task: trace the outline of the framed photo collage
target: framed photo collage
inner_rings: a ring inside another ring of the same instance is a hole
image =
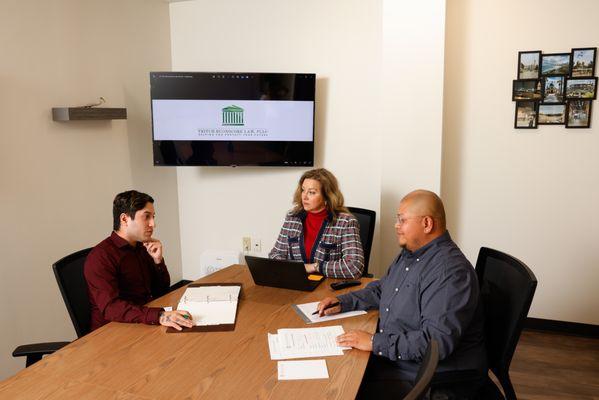
[[[597,86],[598,80],[595,74],[595,66],[597,47],[591,48],[573,48],[570,53],[556,53],[544,54],[540,51],[523,51],[518,53],[518,64],[517,79],[513,81],[512,92],[512,101],[516,101],[514,128],[519,129],[535,129],[540,125],[563,125],[567,128],[590,128],[592,101],[597,98]]]

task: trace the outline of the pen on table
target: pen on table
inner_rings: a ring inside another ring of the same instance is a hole
[[[338,306],[341,303],[337,302],[334,302],[336,303],[332,303],[324,307],[322,311]],[[313,311],[312,315],[315,315],[319,313],[319,310],[318,310],[314,312]]]

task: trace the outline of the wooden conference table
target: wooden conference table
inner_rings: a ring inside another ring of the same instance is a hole
[[[259,286],[255,286],[246,266],[233,265],[197,281],[202,283],[221,282],[241,282],[243,286],[235,330],[226,332],[165,333],[166,327],[137,324],[111,323],[73,342],[64,348],[0,383],[0,399],[120,399],[124,400],[163,399],[355,399],[369,356],[368,352],[352,349],[341,356],[325,357],[330,379],[291,381],[278,381],[277,376],[277,362],[270,359],[266,333],[276,333],[278,328],[296,328],[313,326],[342,325],[345,330],[363,329],[373,333],[379,312],[313,325],[306,325],[292,308],[291,304],[305,303],[360,288],[356,287],[335,292],[329,288],[329,278],[312,293]],[[181,288],[150,303],[154,306],[176,306],[185,288]],[[364,278],[362,287],[372,279]]]

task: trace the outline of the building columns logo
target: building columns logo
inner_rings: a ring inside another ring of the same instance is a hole
[[[232,105],[222,109],[222,126],[244,126],[244,110],[240,107]]]

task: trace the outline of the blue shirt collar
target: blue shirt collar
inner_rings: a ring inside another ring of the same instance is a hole
[[[406,257],[416,257],[420,258],[430,249],[437,246],[441,243],[452,240],[448,231],[446,230],[442,235],[434,239],[428,243],[416,250],[412,252],[406,249],[403,250],[401,254],[406,254]]]

